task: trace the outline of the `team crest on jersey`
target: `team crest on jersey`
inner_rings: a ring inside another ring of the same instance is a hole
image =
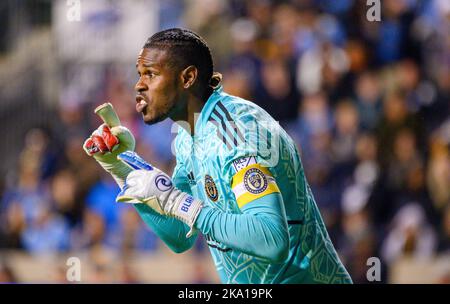
[[[251,168],[245,173],[244,178],[244,183],[245,187],[250,193],[255,194],[259,194],[263,192],[267,189],[268,185],[268,183],[267,179],[265,175],[260,169],[256,168]]]
[[[217,201],[218,197],[218,191],[216,185],[214,181],[210,175],[205,175],[205,191],[209,198],[213,201]]]

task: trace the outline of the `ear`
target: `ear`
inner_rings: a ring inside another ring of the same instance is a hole
[[[198,72],[197,68],[195,66],[191,65],[187,67],[181,72],[181,77],[183,88],[187,89],[191,87],[195,82],[197,78]]]

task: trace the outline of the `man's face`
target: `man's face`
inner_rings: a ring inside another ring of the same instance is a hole
[[[136,94],[136,111],[142,114],[143,119],[146,124],[154,124],[167,118],[175,109],[176,104],[180,97],[180,88],[178,72],[174,66],[170,64],[168,51],[155,48],[143,48],[138,56],[136,65],[139,77],[139,79],[135,86]]]

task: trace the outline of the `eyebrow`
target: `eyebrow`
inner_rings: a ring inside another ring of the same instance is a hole
[[[157,65],[156,63],[145,63],[144,62],[143,67],[153,67]],[[136,69],[138,67],[138,63],[136,63]]]

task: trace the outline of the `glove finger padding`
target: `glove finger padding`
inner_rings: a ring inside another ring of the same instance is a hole
[[[133,170],[130,167],[126,165],[117,158],[118,155],[123,152],[135,149],[135,140],[133,135],[126,127],[120,126],[110,128],[105,124],[103,124],[93,132],[90,138],[87,139],[83,145],[84,149],[89,156],[93,156],[96,161],[102,166],[104,170],[110,173],[120,187],[122,188],[124,184],[126,176]]]
[[[119,147],[120,140],[116,135],[112,134],[111,130],[106,124],[102,124],[99,128],[97,128],[85,142],[83,146],[84,150],[91,156],[98,153],[103,154],[114,151]]]
[[[85,151],[89,156],[93,156],[95,154],[100,152],[100,150],[97,145],[96,145],[91,137],[87,138],[89,139],[86,139],[83,145],[83,148]]]
[[[93,135],[92,134],[91,139],[96,147],[97,147],[100,153],[103,154],[111,151],[110,150],[108,147],[108,146],[102,136],[97,135]]]
[[[102,132],[102,138],[109,152],[111,152],[115,150],[115,149],[119,147],[119,140],[117,136],[113,135],[110,129],[107,125],[103,125]]]

